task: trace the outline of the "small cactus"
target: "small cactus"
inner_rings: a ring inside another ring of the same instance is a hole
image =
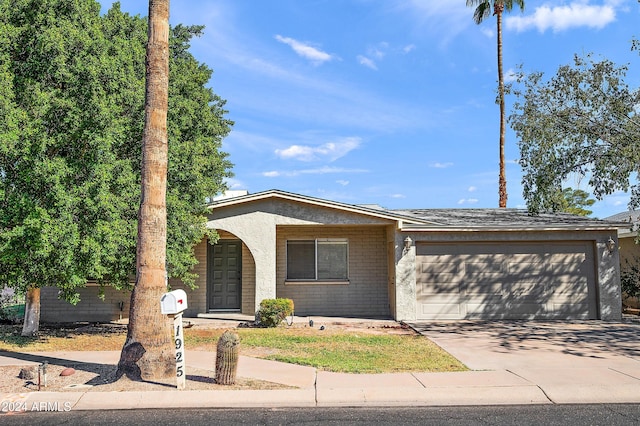
[[[217,345],[215,372],[215,382],[222,385],[231,385],[235,383],[237,370],[238,354],[240,339],[237,333],[227,330],[222,335],[219,339]]]

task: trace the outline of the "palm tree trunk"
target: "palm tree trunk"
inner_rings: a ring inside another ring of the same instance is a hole
[[[507,190],[505,164],[505,138],[506,128],[505,105],[504,82],[502,56],[502,14],[504,7],[501,1],[494,4],[494,12],[497,18],[497,46],[498,68],[498,90],[500,113],[499,155],[499,208],[506,208],[507,204]]]
[[[160,312],[160,298],[167,290],[166,257],[166,191],[168,156],[167,121],[169,64],[169,0],[149,0],[149,22],[146,67],[145,123],[142,143],[141,188],[141,201],[138,218],[137,273],[135,286],[131,297],[128,332],[117,370],[120,375],[125,374],[133,379],[155,380],[175,375],[175,350],[172,337],[172,320]]]

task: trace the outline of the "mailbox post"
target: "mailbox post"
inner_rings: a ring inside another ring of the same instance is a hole
[[[182,290],[175,290],[163,295],[160,301],[161,305],[161,313],[172,316],[174,320],[174,329],[176,356],[176,368],[177,388],[181,390],[186,388],[186,367],[184,351],[184,337],[182,323],[182,312],[188,308],[186,293]]]

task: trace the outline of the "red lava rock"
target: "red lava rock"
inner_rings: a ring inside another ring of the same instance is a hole
[[[65,368],[65,369],[61,371],[60,376],[68,376],[72,375],[77,371],[73,368],[72,368],[68,367],[70,368]]]

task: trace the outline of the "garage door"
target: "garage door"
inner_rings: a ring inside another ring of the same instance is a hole
[[[528,243],[436,244],[418,243],[416,246],[417,313],[419,319],[597,319],[596,291],[593,244],[589,242]]]

